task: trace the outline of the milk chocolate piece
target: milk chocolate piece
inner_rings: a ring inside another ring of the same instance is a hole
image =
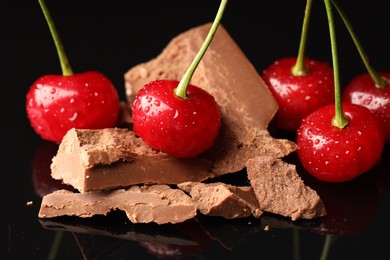
[[[296,166],[285,162],[280,159],[276,159],[271,157],[256,157],[247,161],[247,174],[256,196],[259,202],[261,210],[291,218],[294,221],[298,219],[311,219],[323,216],[326,214],[325,208],[323,203],[316,191],[305,185],[299,176],[296,171]]]
[[[98,130],[90,130],[72,129],[67,132],[60,145],[57,153],[52,160],[51,169],[53,179],[60,179],[65,183],[70,184],[81,192],[93,191],[126,187],[137,184],[176,184],[188,181],[198,182],[224,174],[230,173],[221,162],[219,167],[213,164],[213,158],[204,155],[190,159],[177,159],[151,148],[143,142],[141,138],[136,137],[133,132],[125,128],[110,128]],[[244,164],[247,158],[253,157],[255,152],[259,155],[268,155],[276,157],[280,157],[291,152],[294,147],[290,141],[271,138],[267,130],[262,130],[252,145],[246,149],[246,154],[238,153],[242,156],[240,164]],[[229,163],[228,159],[224,159],[223,162]]]
[[[196,202],[198,209],[202,214],[210,216],[220,216],[228,219],[248,217],[252,215],[258,218],[262,215],[259,204],[251,186],[235,186],[219,182],[212,183],[188,182],[178,184],[179,188],[189,193],[193,200]]]
[[[263,155],[265,149],[261,143],[269,123],[276,113],[278,106],[270,91],[251,63],[222,25],[220,25],[217,30],[211,43],[194,73],[191,83],[204,89],[214,96],[221,109],[222,117],[222,124],[219,135],[214,146],[207,152],[207,156],[213,163],[213,172],[219,175],[231,172],[235,172],[245,168],[246,160],[258,154]],[[126,94],[131,105],[136,95],[145,84],[158,79],[165,79],[180,80],[201,47],[211,27],[211,22],[189,30],[173,38],[161,53],[156,58],[131,68],[125,75],[125,82]],[[283,149],[275,151],[281,147],[273,149],[280,158],[295,150],[296,146],[291,142],[285,140]]]
[[[192,218],[196,215],[197,211],[196,205],[189,196],[179,189],[172,189],[166,185],[154,185],[152,186],[133,186],[127,189],[119,189],[111,191],[86,193],[75,193],[65,190],[60,190],[44,196],[38,216],[41,218],[50,218],[62,216],[76,216],[84,218],[91,217],[95,215],[106,215],[112,211],[117,210],[121,210],[125,212],[129,220],[133,223],[149,223],[154,222],[158,224],[179,223]]]
[[[146,145],[141,139],[135,136],[133,132],[125,128],[109,128],[98,130],[80,130],[72,129],[67,132],[60,145],[58,151],[51,164],[52,176],[55,179],[62,179],[64,183],[70,184],[81,192],[84,192],[126,187],[136,184],[174,184],[186,181],[201,181],[216,175],[211,172],[211,163],[205,159],[200,158],[192,159],[177,159],[155,150]]]

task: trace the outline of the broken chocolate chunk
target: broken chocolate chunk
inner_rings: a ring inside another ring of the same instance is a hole
[[[196,202],[198,209],[203,215],[224,217],[228,219],[241,218],[252,216],[259,218],[264,213],[260,210],[258,201],[251,186],[236,186],[230,185],[220,182],[211,183],[189,182],[178,184],[179,188],[189,193],[193,200]]]
[[[85,218],[97,215],[106,215],[115,210],[121,210],[125,212],[129,220],[133,223],[150,223],[154,222],[158,224],[175,223],[179,223],[192,218],[196,215],[197,211],[196,205],[189,196],[179,189],[172,189],[166,185],[155,185],[151,186],[133,186],[127,189],[119,189],[111,191],[84,193],[75,193],[65,190],[60,190],[44,196],[38,216],[41,218],[50,218],[62,216],[76,216]]]
[[[303,219],[311,219],[323,216],[326,214],[325,208],[323,203],[316,191],[305,185],[296,171],[296,166],[285,162],[280,159],[276,159],[271,157],[256,157],[247,161],[247,170],[248,178],[253,188],[260,205],[260,209],[266,212],[277,214],[287,217],[291,217],[292,220]]]
[[[174,184],[190,180],[199,181],[212,177],[210,162],[203,159],[177,159],[155,150],[146,145],[140,138],[136,137],[132,131],[124,128],[108,128],[110,129],[92,130],[82,130],[70,129],[61,142],[58,152],[52,161],[51,169],[53,178],[63,180],[64,183],[70,184],[81,192],[95,191],[126,187],[137,184]]]

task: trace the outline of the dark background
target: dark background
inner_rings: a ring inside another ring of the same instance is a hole
[[[2,157],[1,161],[2,181],[1,197],[3,208],[1,212],[1,239],[0,253],[7,259],[46,259],[54,233],[41,227],[37,220],[37,216],[40,200],[32,184],[31,165],[35,153],[42,141],[30,127],[25,111],[25,96],[30,86],[37,78],[46,74],[60,74],[61,70],[53,41],[44,17],[37,1],[1,1],[0,8],[1,86],[0,106]],[[47,0],[47,4],[58,30],[74,72],[97,70],[107,75],[117,87],[121,98],[125,100],[123,75],[129,68],[157,56],[170,40],[178,34],[191,28],[213,20],[220,1],[106,1],[76,0],[58,1]],[[305,1],[232,1],[228,3],[222,23],[256,68],[260,72],[277,59],[286,56],[295,56],[298,51]],[[390,25],[385,1],[376,0],[366,1],[345,1],[340,1],[353,25],[359,38],[376,69],[390,72]],[[323,1],[314,1],[306,55],[316,59],[331,62],[328,26]],[[365,72],[365,68],[351,39],[335,11],[341,78],[343,85],[359,73]],[[355,236],[338,250],[355,259],[371,255],[380,256],[387,248],[370,235]],[[278,244],[291,247],[291,231],[277,231],[262,237],[262,243],[268,243],[276,248]],[[243,243],[238,250],[229,253],[220,248],[210,252],[208,257],[227,256],[234,258],[246,253],[261,255],[251,243]],[[62,246],[60,259],[82,256],[72,238],[69,235]],[[305,245],[311,256],[319,255],[324,238],[310,235]],[[388,199],[384,201],[388,210],[381,214],[373,231],[390,231],[386,218],[389,214]],[[149,256],[132,243],[131,250]],[[293,254],[288,249],[286,253],[278,252],[283,259]],[[26,206],[27,201],[33,201],[33,206]],[[265,250],[265,254],[271,254],[271,250]]]

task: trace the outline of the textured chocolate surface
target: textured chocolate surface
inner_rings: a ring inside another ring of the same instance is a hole
[[[59,147],[59,149],[51,164],[52,176],[55,179],[61,179],[65,183],[70,184],[81,192],[95,191],[102,190],[126,187],[136,184],[174,184],[190,180],[195,181],[200,181],[216,175],[211,172],[211,163],[207,160],[203,158],[189,159],[177,159],[155,150],[146,145],[141,139],[135,136],[133,132],[125,128],[109,128],[111,129],[91,130],[80,130],[72,129],[65,135]]]
[[[204,183],[186,182],[177,185],[179,188],[189,193],[191,197],[197,205],[198,209],[203,215],[224,217],[228,219],[250,217],[248,216],[260,217],[264,213],[260,210],[260,206],[251,186],[234,186],[220,182],[210,183]]]
[[[291,217],[292,220],[303,219],[311,219],[323,216],[326,214],[325,208],[322,201],[316,191],[305,185],[297,173],[295,165],[287,163],[281,160],[270,157],[256,157],[248,161],[247,168],[248,178],[259,202],[261,210],[281,215],[287,217]]]
[[[38,216],[41,218],[50,218],[62,216],[76,216],[84,218],[91,217],[97,215],[106,215],[115,210],[120,210],[125,212],[129,220],[133,223],[151,223],[153,222],[158,224],[179,223],[192,218],[196,215],[197,211],[196,205],[189,196],[179,189],[172,189],[166,185],[154,185],[152,186],[133,186],[127,189],[119,189],[111,191],[86,193],[75,193],[65,190],[60,190],[47,195],[43,198]]]

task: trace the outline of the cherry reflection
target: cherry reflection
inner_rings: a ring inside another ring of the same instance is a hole
[[[313,231],[324,234],[343,236],[359,233],[360,232],[372,223],[379,211],[379,198],[373,180],[371,173],[367,173],[351,181],[340,183],[330,183],[321,181],[315,179],[302,169],[299,167],[299,171],[303,177],[306,184],[317,191],[324,203],[327,214],[320,225],[312,229]]]
[[[59,180],[56,180],[51,177],[51,171],[50,166],[53,158],[56,154],[58,149],[58,144],[52,142],[46,141],[42,141],[38,146],[36,150],[31,164],[32,170],[32,181],[34,188],[36,194],[40,197],[42,197],[50,193],[60,189],[65,189],[70,190],[74,189],[71,186],[64,184]]]
[[[374,182],[378,192],[379,197],[385,199],[389,199],[390,197],[390,160],[386,158],[390,158],[390,146],[385,144],[385,148],[382,154],[382,159],[381,163],[373,168],[373,174]]]

